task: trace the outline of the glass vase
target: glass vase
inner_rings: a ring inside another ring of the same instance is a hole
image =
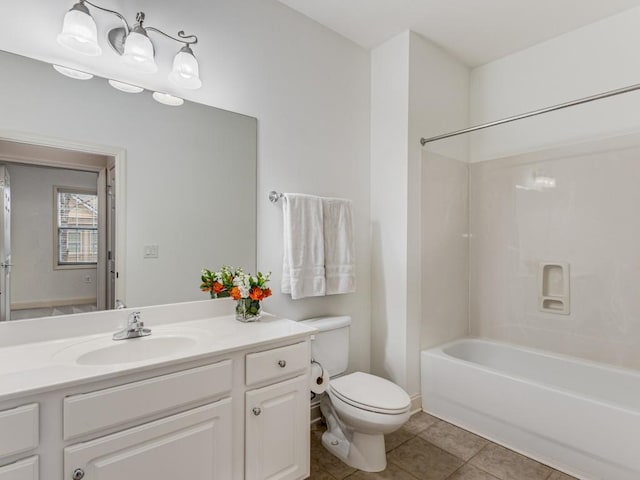
[[[256,321],[260,319],[262,315],[262,307],[260,301],[254,300],[250,298],[244,298],[237,301],[236,310],[236,319],[243,322],[251,322]]]

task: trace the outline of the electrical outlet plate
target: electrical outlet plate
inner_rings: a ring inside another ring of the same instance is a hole
[[[159,257],[159,246],[157,245],[145,245],[144,248],[144,258],[147,259],[154,259]]]

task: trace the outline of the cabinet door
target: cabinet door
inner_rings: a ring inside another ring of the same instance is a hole
[[[296,480],[309,476],[309,449],[310,397],[307,374],[290,380],[247,392],[246,397],[246,413],[245,464],[246,480]]]
[[[201,480],[228,480],[231,476],[231,435],[231,398],[211,404],[91,441],[64,448],[64,479],[73,478],[73,472],[78,469],[83,470],[85,479],[98,480],[174,480],[178,479]]]

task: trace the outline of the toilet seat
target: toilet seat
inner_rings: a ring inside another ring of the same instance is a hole
[[[356,408],[376,413],[395,415],[406,413],[410,408],[411,401],[408,395],[402,388],[387,380],[379,377],[361,372],[356,372],[331,380],[330,385],[330,393],[346,403]]]

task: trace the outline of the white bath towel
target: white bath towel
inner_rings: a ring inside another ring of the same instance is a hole
[[[291,294],[292,299],[325,295],[325,265],[323,227],[323,205],[321,197],[298,194],[284,194],[283,201],[284,246],[283,263],[283,271],[281,287],[282,292]]]
[[[348,293],[356,291],[354,232],[351,200],[346,199],[333,198],[323,198],[324,257],[325,261],[326,295]]]

